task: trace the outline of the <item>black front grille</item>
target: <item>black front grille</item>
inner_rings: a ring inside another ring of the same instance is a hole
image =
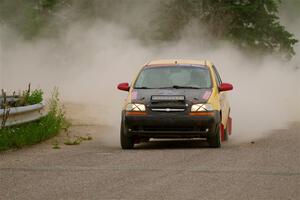
[[[171,127],[155,126],[145,126],[140,128],[142,129],[140,130],[147,131],[152,131],[156,132],[163,131],[195,131],[197,130],[193,127]]]
[[[187,106],[186,105],[185,101],[152,101],[149,106],[151,110],[160,109],[171,109],[171,110],[173,109],[183,111],[185,111]]]

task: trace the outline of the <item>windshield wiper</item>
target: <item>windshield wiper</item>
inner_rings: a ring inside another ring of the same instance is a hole
[[[208,88],[204,88],[192,86],[186,86],[172,85],[174,86],[162,87],[154,88],[144,87],[146,86],[138,87],[133,88],[135,89],[169,89],[173,88],[178,89],[206,89]]]
[[[155,88],[151,88],[143,86],[141,87],[134,87],[134,89],[153,89]]]
[[[192,86],[184,86],[172,85],[174,86],[166,87],[162,87],[158,89],[166,89],[170,88],[181,89],[203,89],[203,88]]]

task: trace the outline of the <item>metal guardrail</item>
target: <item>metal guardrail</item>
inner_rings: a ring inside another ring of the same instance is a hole
[[[9,102],[13,102],[19,99],[19,97],[17,96],[6,96],[6,101]],[[1,96],[0,97],[0,106],[2,103],[4,98]]]
[[[5,126],[9,126],[21,124],[37,120],[44,116],[43,113],[44,104],[40,103],[38,104],[33,105],[18,107],[13,107],[6,110],[6,111],[9,110],[9,112],[8,117],[6,121]],[[2,124],[3,116],[5,115],[5,111],[4,109],[0,109],[0,124]]]

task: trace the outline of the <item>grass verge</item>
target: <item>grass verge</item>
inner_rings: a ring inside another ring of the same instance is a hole
[[[59,100],[59,94],[57,89],[54,89],[51,100],[48,102],[49,106],[49,110],[48,114],[37,121],[32,122],[16,126],[0,129],[0,151],[7,150],[13,148],[20,148],[27,145],[32,145],[40,142],[50,138],[58,134],[61,129],[65,129],[69,126],[66,120],[64,112]]]

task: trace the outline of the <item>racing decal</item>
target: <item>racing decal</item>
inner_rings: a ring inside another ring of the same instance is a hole
[[[205,91],[205,93],[204,93],[202,98],[205,100],[208,100],[211,95],[212,92],[210,91]]]
[[[132,91],[131,96],[131,100],[137,100],[137,95],[138,97],[137,91],[133,90],[135,91]]]

